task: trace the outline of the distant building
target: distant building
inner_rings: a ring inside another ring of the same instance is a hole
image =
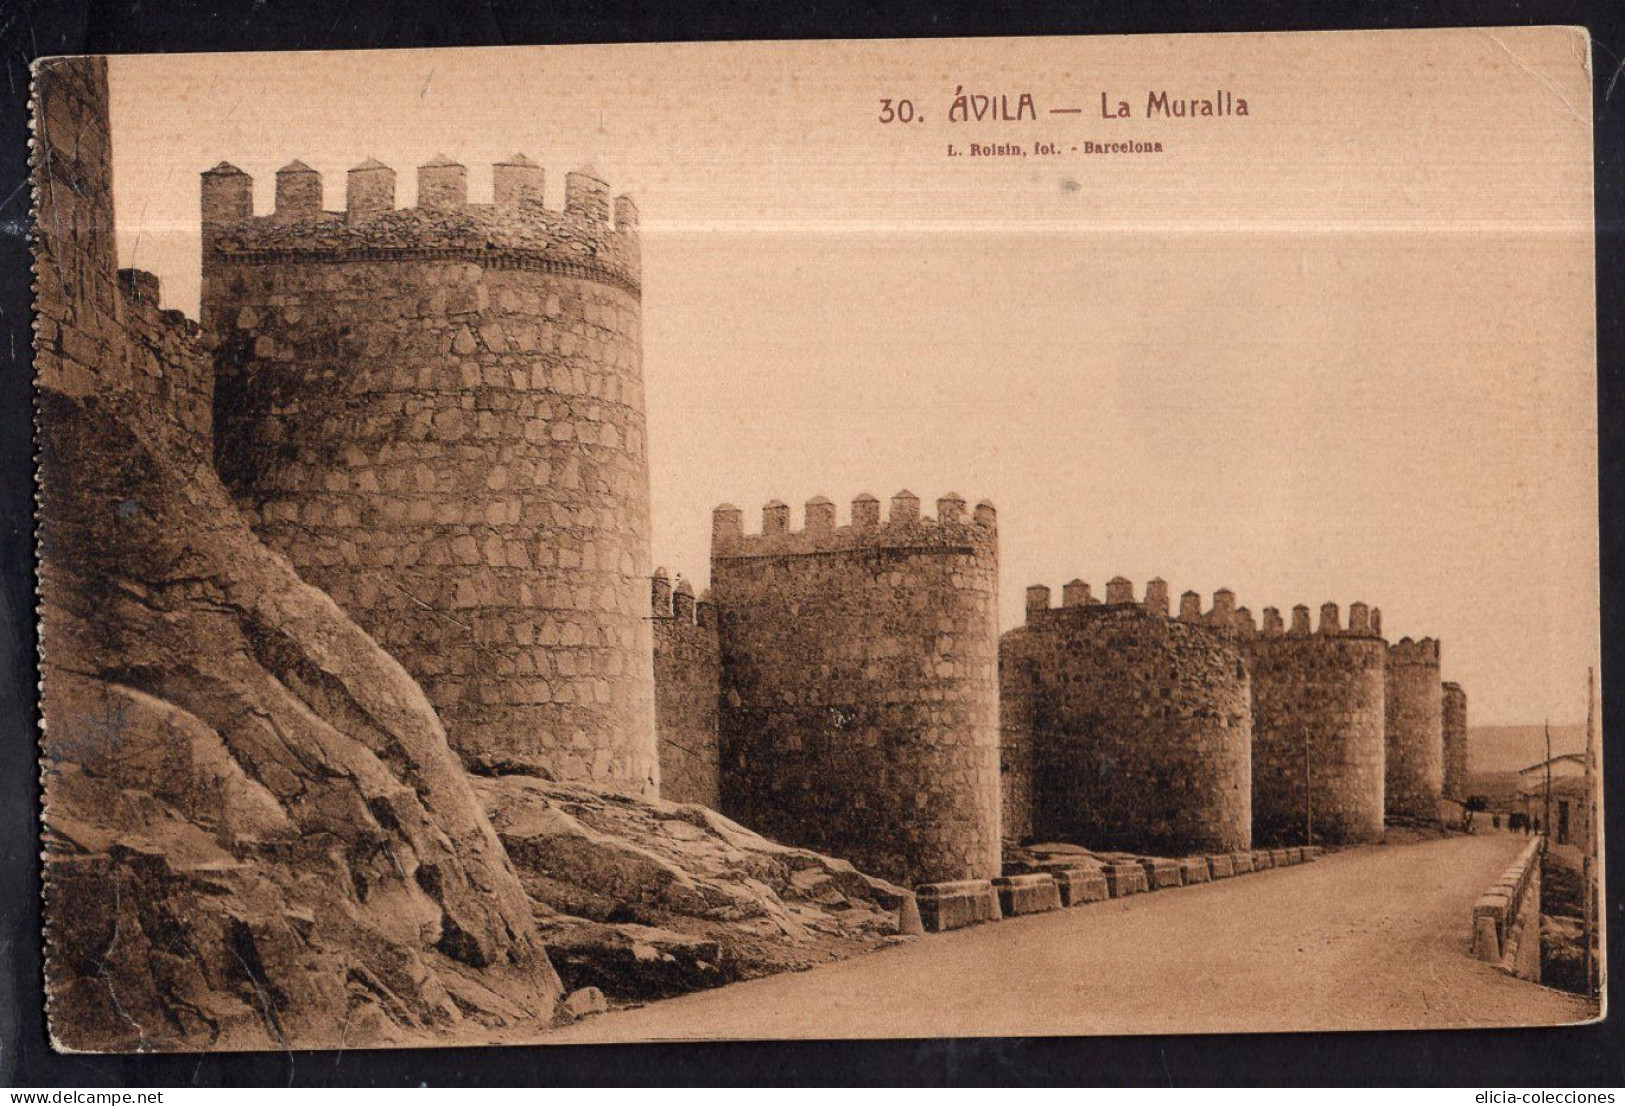
[[[1571,753],[1556,756],[1519,770],[1519,809],[1531,824],[1538,818],[1553,844],[1584,847],[1588,840],[1592,803],[1586,787],[1584,754]],[[1546,781],[1549,764],[1551,785],[1550,826],[1546,826]]]

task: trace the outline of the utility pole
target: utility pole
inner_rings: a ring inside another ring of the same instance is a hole
[[[1594,668],[1588,667],[1588,695],[1585,758],[1585,811],[1587,822],[1582,863],[1583,923],[1583,953],[1584,973],[1588,994],[1596,993],[1597,967],[1592,949],[1597,907],[1594,882],[1596,872],[1594,856],[1597,846],[1597,821],[1599,812],[1596,801],[1596,700]]]
[[[1551,770],[1552,750],[1549,717],[1544,724],[1545,742],[1544,787],[1541,851],[1544,855],[1550,842],[1551,828]]]
[[[1305,845],[1313,845],[1312,771],[1311,767],[1310,742],[1305,739],[1304,746],[1304,776],[1305,798]]]

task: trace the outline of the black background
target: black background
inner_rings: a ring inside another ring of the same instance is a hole
[[[0,4],[0,316],[8,368],[0,377],[0,1033],[0,1085],[59,1088],[100,1086],[319,1085],[841,1084],[1165,1085],[1294,1084],[1458,1085],[1472,1087],[1625,1085],[1625,1045],[1618,1015],[1603,1025],[1564,1029],[1183,1037],[995,1039],[544,1047],[185,1056],[70,1056],[50,1051],[43,1016],[39,908],[36,647],[33,586],[27,148],[29,63],[53,54],[429,47],[602,42],[1188,32],[1561,24],[1588,26],[1593,36],[1601,431],[1604,733],[1625,732],[1625,696],[1605,693],[1625,686],[1619,582],[1625,493],[1620,442],[1625,406],[1620,242],[1624,225],[1625,11],[1618,0],[1597,3],[1478,0],[1448,3],[1084,2],[913,4],[809,0],[781,6],[758,3],[488,3],[274,0],[241,3],[138,0],[23,4]],[[1625,750],[1607,763],[1608,840],[1624,843]],[[1611,964],[1625,966],[1625,914],[1617,892],[1608,905]],[[1615,862],[1609,885],[1625,883]]]

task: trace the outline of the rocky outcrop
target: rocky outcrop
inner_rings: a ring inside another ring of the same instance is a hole
[[[858,871],[845,861],[774,843],[703,806],[642,799],[524,776],[476,779],[476,786],[533,902],[542,939],[567,988],[595,986],[619,1003],[662,997],[779,971],[799,969],[868,950],[921,932],[913,893]]]
[[[40,530],[48,992],[52,1031],[60,1047],[81,1050],[265,1048],[422,1043],[473,1024],[484,1033],[549,1019],[561,989],[540,942],[522,886],[421,689],[358,626],[254,537],[214,474],[206,413],[211,369],[196,327],[156,307],[156,280],[114,270],[105,62],[53,58],[38,70],[36,249]]]
[[[471,779],[418,682],[333,602],[254,535],[215,474],[211,425],[213,367],[207,336],[177,313],[160,311],[155,277],[114,267],[106,70],[100,59],[49,59],[38,69],[36,245],[40,591],[48,1011],[58,1047],[92,1051],[326,1048],[531,1041],[558,1019],[585,1016],[618,1002],[661,996],[864,951],[919,928],[912,894],[815,853],[776,845],[707,810],[520,776]]]

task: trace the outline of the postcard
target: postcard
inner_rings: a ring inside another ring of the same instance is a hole
[[[35,64],[34,199],[46,993],[54,1046],[80,1052],[330,1049],[613,1041],[1321,1031],[1581,1024],[1602,1017],[1597,384],[1589,38],[1581,28],[692,44],[48,58]]]

